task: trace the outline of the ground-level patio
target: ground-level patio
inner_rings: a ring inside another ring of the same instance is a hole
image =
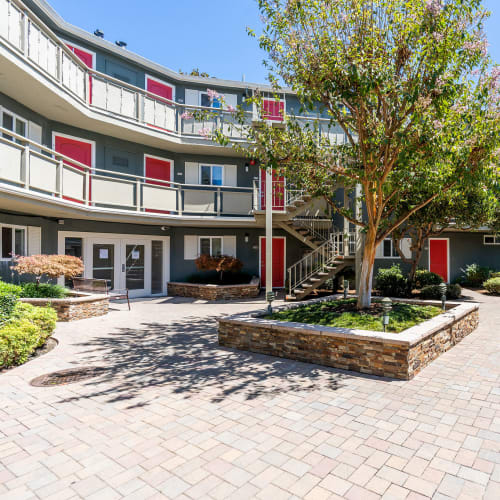
[[[273,498],[346,498],[350,499],[391,498],[500,498],[500,299],[465,292],[480,303],[481,327],[409,382],[377,378],[266,356],[220,348],[217,344],[216,317],[265,306],[262,300],[214,304],[179,298],[158,298],[134,302],[130,313],[120,304],[107,316],[58,325],[55,336],[59,341],[58,348],[18,368],[0,374],[0,498],[51,498],[62,500],[69,498]],[[34,377],[60,369],[91,365],[108,368],[95,378],[65,386],[33,387],[28,384]]]

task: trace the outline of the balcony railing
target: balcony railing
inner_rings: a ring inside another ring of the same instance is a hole
[[[234,140],[244,139],[244,132],[239,124],[235,124],[233,114],[227,110],[186,105],[162,98],[141,88],[129,84],[88,67],[47,27],[19,0],[0,0],[0,44],[6,45],[26,61],[37,68],[54,84],[88,108],[153,130],[158,133],[182,137],[200,137],[201,128],[208,132],[222,130],[224,134]],[[344,136],[334,131],[328,118],[296,117],[303,124],[313,121],[318,121],[318,136],[327,136],[332,142],[339,143],[344,141]],[[202,122],[189,117],[184,113],[196,110],[210,109],[209,118]],[[253,112],[248,111],[248,126],[252,124]]]
[[[221,186],[189,185],[158,179],[115,172],[99,168],[91,168],[86,165],[23,137],[7,129],[0,127],[0,183],[21,188],[34,194],[40,194],[74,204],[109,209],[180,216],[251,216],[254,204],[253,197],[253,188]]]

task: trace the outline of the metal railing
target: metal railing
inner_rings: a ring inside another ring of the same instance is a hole
[[[132,85],[88,67],[33,13],[19,0],[0,0],[0,44],[6,45],[27,62],[37,68],[48,80],[73,97],[82,105],[100,113],[107,114],[163,134],[188,137],[204,135],[220,130],[233,140],[245,139],[245,126],[251,126],[254,117],[251,109],[246,114],[243,127],[235,121],[233,114],[228,109],[210,108],[181,104],[159,96],[139,87]],[[318,123],[318,135],[327,136],[336,142],[344,142],[344,135],[333,130],[329,118],[300,116],[296,118],[303,124],[313,121]],[[194,120],[189,114],[195,110],[210,110],[204,121]]]
[[[347,249],[344,245],[346,238],[344,234],[340,232],[331,233],[329,238],[316,249],[306,255],[287,269],[289,294],[293,295],[295,290],[319,272],[324,271],[326,272],[328,267],[334,264],[335,260],[342,256],[354,255],[355,251],[351,253],[351,237],[355,238],[355,233],[348,233],[348,240],[349,243]]]
[[[303,217],[299,216],[292,219],[294,226],[301,228],[307,229],[310,234],[316,239],[320,241],[325,241],[329,239],[331,235],[334,231],[333,223],[331,218],[311,217]]]
[[[172,181],[116,172],[100,168],[93,168],[0,126],[0,183],[11,186],[16,186],[37,195],[44,195],[70,203],[80,204],[107,209],[174,215],[237,216],[251,216],[253,204],[253,189],[249,187],[198,185],[182,184]]]
[[[295,189],[288,185],[285,179],[272,180],[272,208],[273,212],[286,212],[288,208],[296,202],[302,199],[305,194],[304,190]],[[265,181],[260,178],[253,178],[253,189],[255,194],[254,199],[254,210],[265,210],[266,206],[266,190]]]

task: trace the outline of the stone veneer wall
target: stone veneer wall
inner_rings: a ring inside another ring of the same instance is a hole
[[[104,295],[92,294],[71,294],[73,295],[62,299],[28,298],[19,299],[23,302],[29,303],[33,305],[42,307],[49,305],[55,309],[58,317],[58,321],[66,322],[104,315],[108,313],[109,305],[109,298]]]
[[[228,347],[369,374],[407,380],[413,378],[417,373],[441,354],[452,347],[475,329],[479,321],[477,304],[455,304],[454,308],[432,319],[398,334],[345,329],[276,321],[262,319],[263,312],[231,316],[219,320],[219,344]]]
[[[173,296],[190,297],[213,301],[216,300],[228,300],[244,298],[250,298],[257,297],[260,292],[259,282],[258,278],[253,278],[249,284],[235,285],[196,284],[181,282],[168,282],[168,295]]]

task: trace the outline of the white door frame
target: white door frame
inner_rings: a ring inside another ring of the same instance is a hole
[[[286,275],[286,246],[287,242],[286,240],[286,236],[274,236],[271,238],[276,239],[283,239],[284,241],[284,256],[283,283],[283,287],[272,287],[275,288],[285,288],[286,280],[287,276]],[[262,279],[261,272],[262,271],[261,266],[261,253],[262,245],[261,247],[262,239],[263,239],[267,238],[264,236],[259,236],[259,255],[258,259],[259,271],[259,278]],[[267,267],[267,261],[266,263],[266,269]],[[266,244],[267,246],[267,241]]]
[[[447,243],[447,283],[451,282],[450,281],[450,243],[449,238],[429,238],[428,259],[428,269],[430,272],[431,266],[431,241],[434,240],[439,240],[446,241]]]
[[[92,261],[91,244],[95,242],[100,243],[111,243],[119,245],[115,250],[115,277],[117,272],[121,277],[116,284],[116,288],[125,288],[124,277],[125,273],[121,271],[122,259],[122,244],[131,243],[145,244],[145,286],[147,283],[145,293],[140,296],[151,296],[151,254],[151,241],[163,241],[163,266],[162,293],[157,295],[166,295],[167,291],[167,284],[170,279],[170,236],[164,236],[108,233],[98,233],[71,231],[58,231],[58,253],[63,256],[65,252],[65,238],[69,237],[82,238],[82,249],[84,264],[84,277],[88,278],[92,278]],[[59,278],[58,283],[64,286],[64,278]]]

